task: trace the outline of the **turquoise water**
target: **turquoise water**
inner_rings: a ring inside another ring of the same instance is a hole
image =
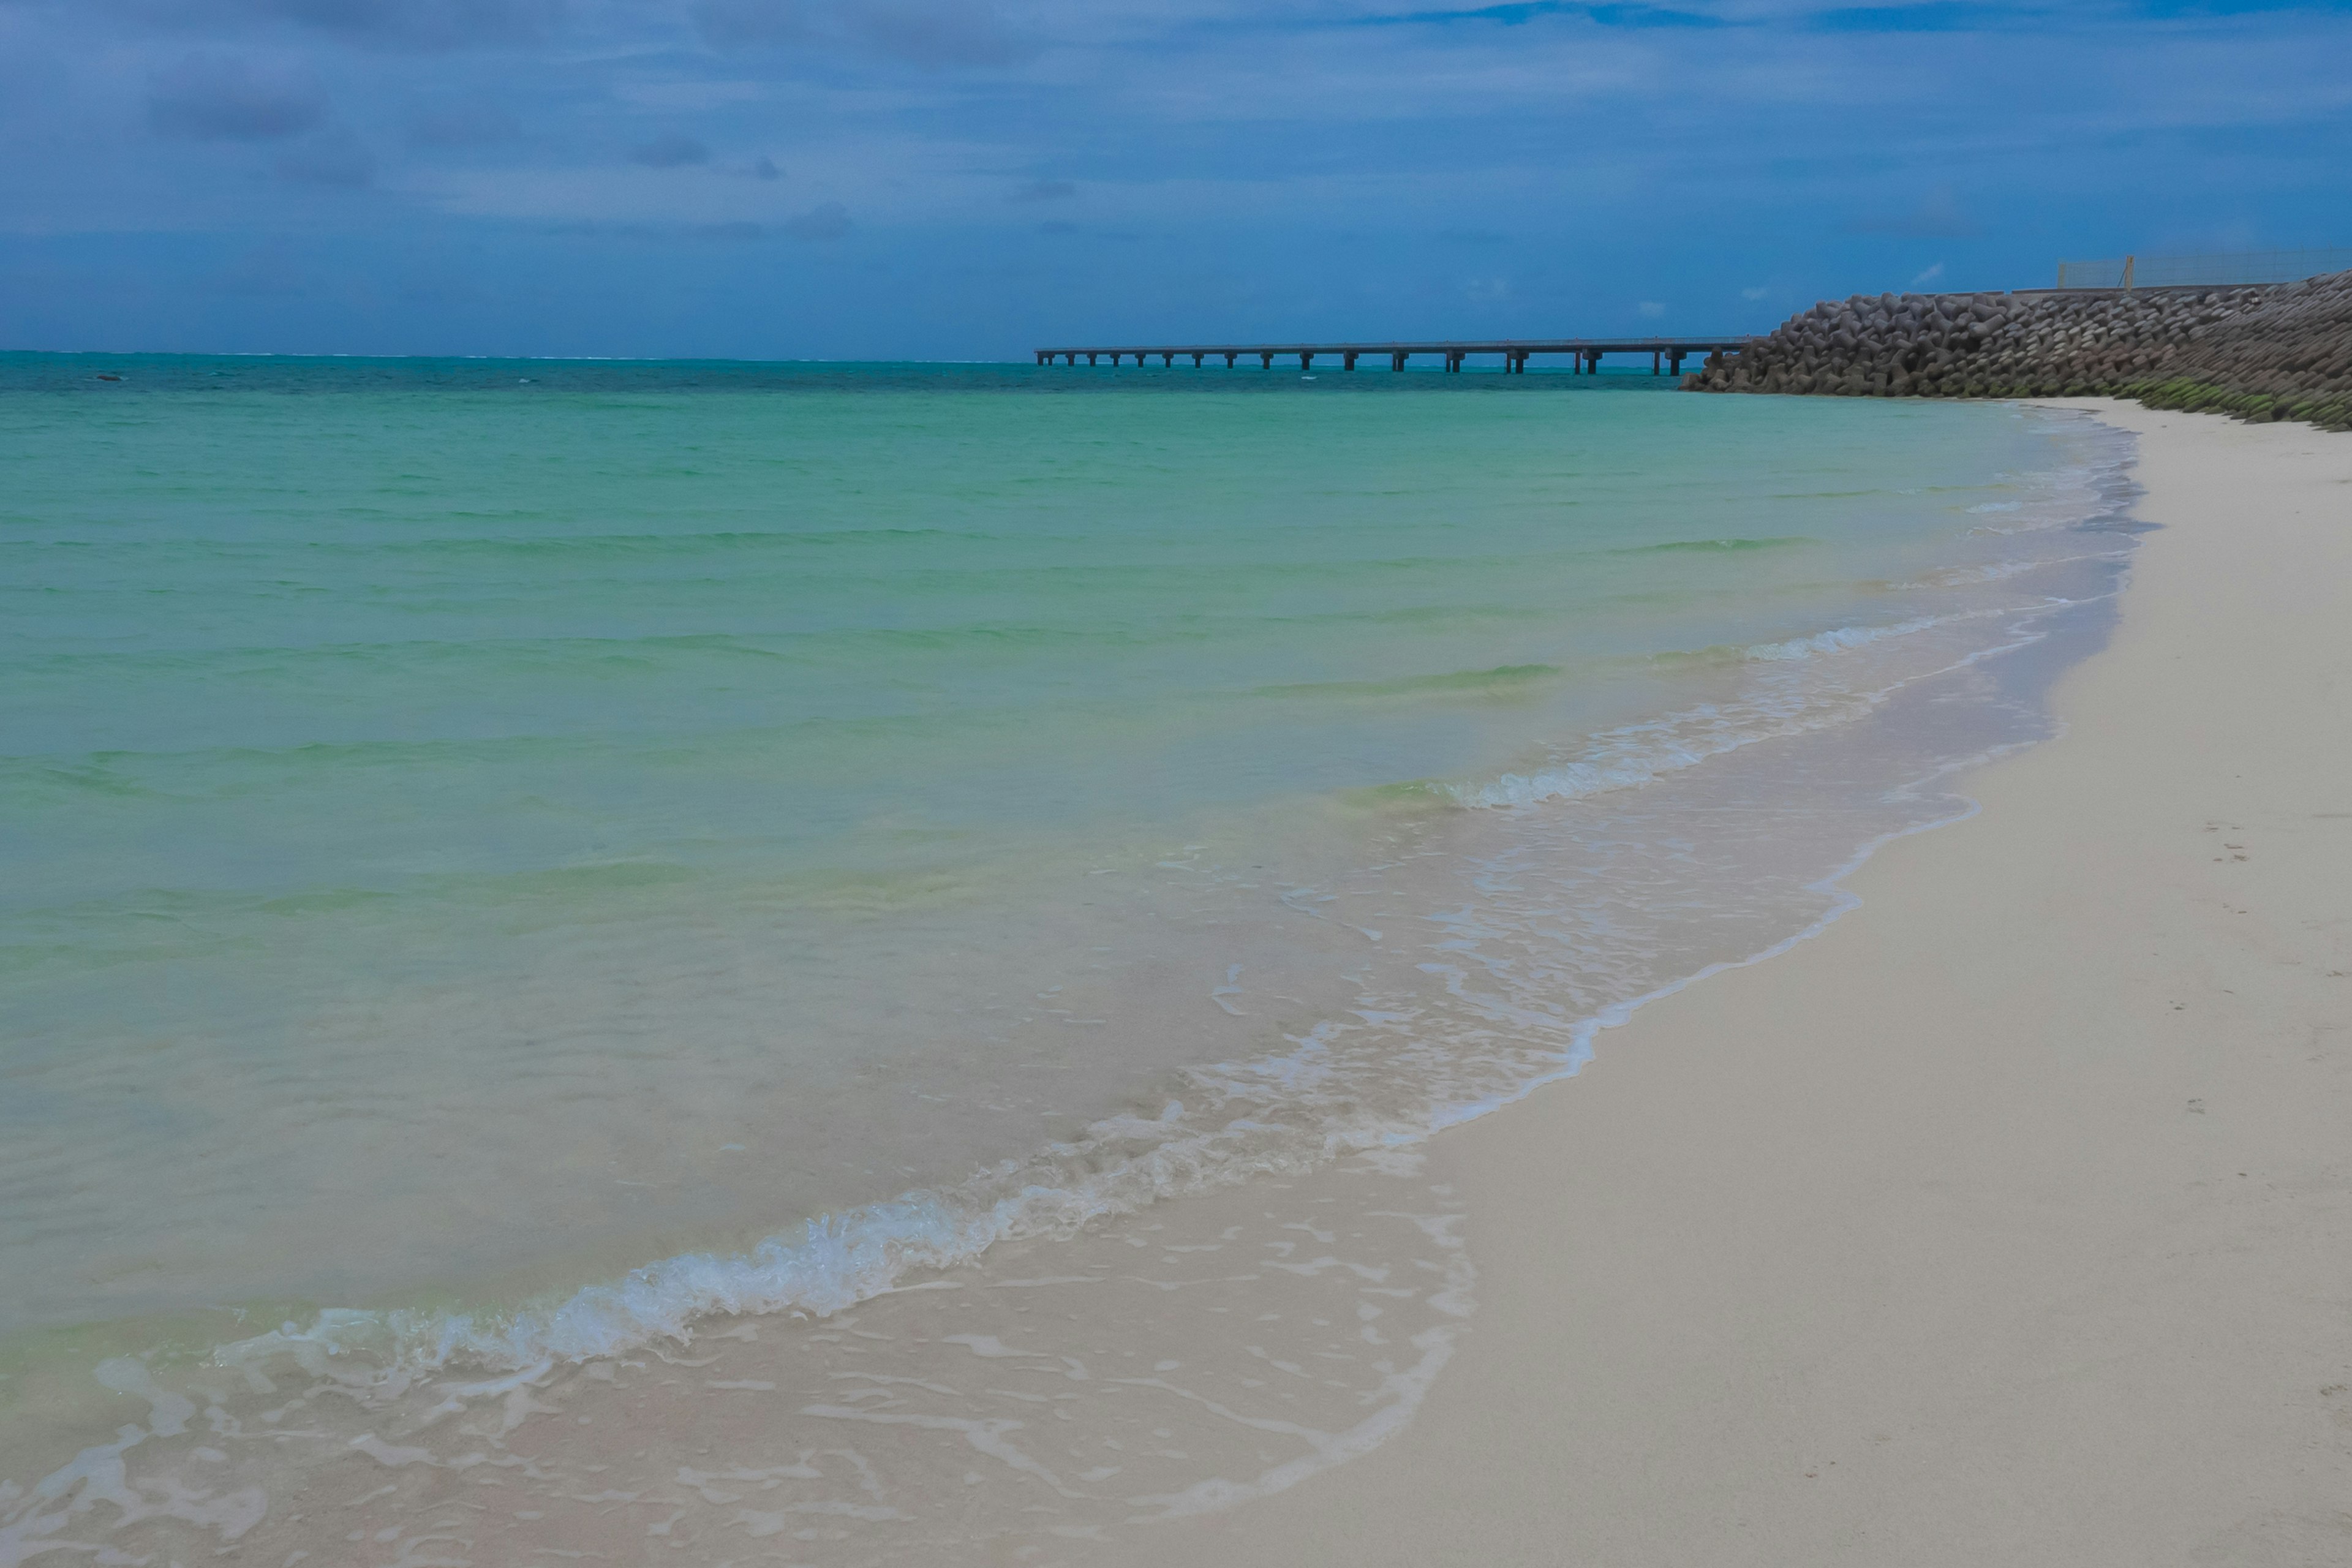
[[[2116,454],[2086,426],[2004,407],[1677,396],[1644,378],[236,360],[0,356],[0,1338],[142,1317],[175,1321],[180,1342],[232,1339],[250,1303],[305,1334],[320,1309],[369,1308],[352,1353],[428,1344],[493,1363],[621,1350],[714,1305],[838,1305],[888,1282],[906,1258],[943,1262],[1194,1183],[1409,1135],[1507,1097],[1568,1058],[1567,1034],[1510,1045],[1445,1021],[1300,1068],[1376,991],[1423,984],[1473,871],[1541,865],[1549,904],[1509,972],[1541,1036],[1803,923],[1797,889],[1879,830],[1888,784],[1724,772],[1759,744],[1854,731],[1894,690],[2019,641],[2020,616],[2103,594],[2119,548],[2074,526],[2108,505]],[[1706,814],[1765,799],[1805,805],[1804,853],[1718,848]],[[677,1257],[737,1258],[732,1283],[596,1298],[597,1281]],[[822,1258],[790,1239],[824,1215],[845,1241]],[[1962,724],[1955,757],[2001,739]]]

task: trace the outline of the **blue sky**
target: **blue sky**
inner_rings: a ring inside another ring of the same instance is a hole
[[[2352,4],[1795,4],[1781,0],[1414,5],[1352,0],[0,0],[0,348],[1004,359],[1047,341],[1733,331],[1763,327],[1819,297],[1885,288],[2043,286],[2058,258],[2352,242]]]

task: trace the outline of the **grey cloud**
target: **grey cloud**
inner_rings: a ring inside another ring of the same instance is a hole
[[[359,188],[373,184],[377,165],[373,153],[348,132],[335,132],[289,150],[277,160],[276,168],[280,176],[297,182],[344,188]]]
[[[462,148],[486,146],[520,140],[522,129],[510,114],[496,104],[478,102],[450,105],[421,114],[409,125],[408,139],[414,145],[438,148]]]
[[[1069,181],[1040,179],[1030,182],[1017,188],[1006,198],[1014,203],[1032,203],[1074,198],[1076,194],[1076,186]]]
[[[796,45],[854,47],[929,68],[1011,64],[1035,55],[1037,47],[1008,26],[990,0],[694,0],[688,14],[705,41],[720,49]]]
[[[158,74],[150,83],[146,110],[150,125],[160,133],[194,140],[263,142],[291,138],[321,124],[327,115],[323,94],[310,79],[284,71],[264,69],[236,57],[194,56]]]
[[[708,163],[710,154],[709,146],[691,137],[674,132],[662,135],[632,149],[628,155],[631,161],[653,168],[673,168]]]
[[[850,232],[852,226],[846,209],[840,203],[827,203],[786,221],[782,226],[782,233],[795,239],[821,242],[837,240]]]

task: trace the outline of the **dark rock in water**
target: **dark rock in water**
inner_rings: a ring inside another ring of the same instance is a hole
[[[2352,428],[2352,271],[2287,285],[2105,293],[1864,296],[1815,305],[1737,352],[1710,353],[1700,370],[1683,379],[1685,389],[1844,395],[2005,396],[2108,395],[2134,396],[2157,406],[2210,409],[2253,419],[2303,419],[2330,428]]]
[[[108,373],[98,373],[95,378],[100,381],[110,382],[121,382],[124,378],[119,374]]]

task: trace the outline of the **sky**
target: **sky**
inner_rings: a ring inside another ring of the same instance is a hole
[[[2048,286],[2063,258],[2352,244],[2352,2],[1906,0],[1861,7],[1784,0],[1527,0],[1413,8],[1412,0],[0,0],[0,349],[865,359],[1014,359],[1046,342],[1744,332],[1851,291]]]

